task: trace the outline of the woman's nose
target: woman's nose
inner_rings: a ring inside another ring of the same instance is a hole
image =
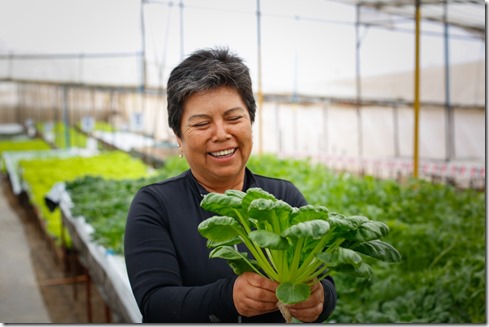
[[[225,123],[221,122],[217,122],[215,125],[214,132],[213,140],[216,141],[222,141],[230,138],[231,136],[228,131],[226,126]]]

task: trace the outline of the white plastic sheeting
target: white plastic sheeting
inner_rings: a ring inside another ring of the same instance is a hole
[[[132,292],[126,270],[125,262],[123,257],[119,255],[115,255],[102,246],[95,243],[91,240],[91,235],[94,231],[92,225],[88,224],[83,217],[73,217],[71,213],[72,203],[68,193],[64,192],[59,205],[62,212],[63,223],[68,229],[78,256],[81,262],[85,267],[96,285],[101,295],[105,302],[110,308],[117,323],[138,323],[142,322],[142,317]]]
[[[50,81],[91,85],[138,86],[158,87],[166,84],[170,71],[185,56],[199,48],[218,45],[227,46],[239,53],[249,64],[253,81],[257,84],[257,1],[185,0],[177,7],[174,1],[108,0],[101,1],[89,0],[78,1],[48,0],[5,0],[0,2],[0,79]],[[269,0],[260,2],[261,33],[262,83],[264,92],[312,94],[324,82],[355,76],[356,35],[356,3],[361,2],[364,7],[384,3],[383,8],[404,9],[403,16],[388,20],[399,29],[377,28],[386,20],[359,20],[370,26],[363,28],[360,51],[361,60],[361,75],[367,76],[396,71],[412,70],[414,65],[413,19],[413,1],[330,1],[318,0],[298,1]],[[460,29],[450,28],[450,64],[485,58],[483,49],[485,42]],[[430,33],[424,34],[421,41],[422,57],[422,68],[444,64],[443,24],[423,21],[422,30]],[[457,24],[485,26],[483,1],[448,1],[450,21],[457,17]],[[443,1],[423,1],[426,15],[434,9],[440,14],[444,9]],[[141,23],[141,4],[143,8],[144,30]],[[464,13],[464,21],[458,17]]]
[[[263,152],[295,154],[300,153],[311,157],[328,156],[370,158],[410,158],[413,154],[413,132],[414,116],[410,107],[393,105],[392,107],[376,106],[363,107],[360,112],[360,119],[354,106],[328,105],[317,104],[306,106],[290,104],[265,103],[263,111],[264,136]],[[470,160],[485,163],[485,111],[481,109],[455,109],[453,132],[455,141],[453,158],[449,158],[449,153],[447,137],[448,129],[445,109],[438,107],[424,107],[420,113],[420,160]],[[255,144],[257,144],[257,133],[255,133]],[[258,130],[257,122],[254,128]]]

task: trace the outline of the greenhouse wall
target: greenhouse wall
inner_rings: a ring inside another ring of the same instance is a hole
[[[263,136],[260,150],[260,120],[258,116],[254,125],[255,152],[268,152],[292,156],[300,155],[315,158],[326,156],[369,159],[408,158],[413,157],[414,117],[412,106],[401,102],[382,105],[363,105],[360,110],[355,104],[329,101],[325,99],[317,102],[265,101],[262,110]],[[36,122],[67,122],[74,125],[89,117],[109,123],[116,130],[128,131],[175,143],[175,136],[167,124],[166,100],[157,89],[143,94],[135,90],[109,89],[43,84],[20,84],[4,83],[1,89],[0,116],[3,123],[13,122],[23,124],[28,120]],[[483,107],[453,107],[453,124],[449,123],[446,109],[443,105],[421,104],[419,131],[419,155],[421,160],[446,161],[467,161],[485,163],[485,111]]]

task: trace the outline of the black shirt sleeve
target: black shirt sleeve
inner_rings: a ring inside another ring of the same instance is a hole
[[[150,186],[141,189],[134,197],[128,215],[124,242],[126,265],[130,282],[144,322],[209,322],[214,319],[225,322],[236,321],[237,315],[232,299],[232,290],[236,276],[225,266],[225,262],[220,263],[208,259],[208,251],[202,238],[197,234],[198,214],[192,212],[195,206],[191,206],[189,200],[192,196],[177,188],[170,192],[155,192],[163,187],[159,186]],[[176,213],[174,219],[170,221],[164,204],[171,200],[176,208],[182,207],[181,214]],[[193,272],[186,268],[192,260],[194,263]]]

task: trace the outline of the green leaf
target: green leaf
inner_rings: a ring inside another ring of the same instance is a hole
[[[293,304],[302,302],[308,299],[310,295],[310,287],[306,284],[296,284],[289,282],[284,282],[279,285],[276,290],[276,293],[278,300],[285,304]]]
[[[248,254],[245,252],[238,252],[234,247],[228,246],[223,246],[217,248],[210,252],[209,258],[219,258],[227,260],[228,265],[229,265],[235,274],[239,275],[247,271],[257,271],[253,267],[254,263],[256,267],[256,261],[247,259]]]
[[[241,202],[242,200],[246,194],[247,193],[238,190],[228,189],[230,190],[226,190],[224,193],[226,196],[235,197],[240,199]]]
[[[342,235],[346,239],[359,241],[363,242],[377,239],[383,237],[389,233],[389,227],[385,224],[381,222],[377,221],[367,221],[354,230],[352,230]]]
[[[251,203],[253,201],[257,199],[266,199],[274,201],[276,201],[276,198],[271,194],[265,191],[260,188],[249,188],[246,193],[242,200],[242,206],[243,210],[248,210]]]
[[[230,246],[221,246],[212,250],[209,255],[209,258],[220,258],[228,260],[235,260],[245,258],[247,258],[248,253],[244,252],[238,252],[234,247]]]
[[[356,215],[352,216],[347,216],[343,218],[350,222],[353,229],[356,228],[369,221],[369,220],[367,217]]]
[[[285,250],[289,245],[288,240],[283,237],[272,232],[263,230],[254,230],[248,235],[250,239],[260,247],[263,248],[267,248],[277,250]]]
[[[236,237],[222,241],[219,242],[208,239],[206,244],[208,248],[214,248],[220,246],[228,245],[232,245],[239,244],[243,242],[241,238],[238,236],[236,236]]]
[[[401,256],[397,249],[388,243],[378,240],[371,240],[371,241],[360,243],[355,245],[352,249],[353,250],[382,261],[389,262],[401,262]]]
[[[241,209],[241,198],[224,194],[214,193],[209,193],[205,195],[200,204],[201,207],[206,210],[222,216],[227,216],[237,218],[236,211]]]
[[[305,205],[292,212],[290,219],[293,225],[294,224],[306,221],[319,219],[324,220],[328,220],[328,214],[329,210],[323,206]]]
[[[331,270],[334,270],[338,272],[362,278],[370,279],[371,278],[373,273],[372,269],[369,265],[364,262],[362,262],[358,267],[352,266],[354,265],[344,264],[340,264],[336,266],[331,268]]]
[[[323,236],[329,231],[330,227],[329,222],[322,220],[312,220],[299,223],[290,227],[283,232],[282,236],[286,237],[295,238],[302,238],[302,237],[306,238],[319,239]]]
[[[347,231],[354,229],[357,227],[352,220],[348,220],[345,215],[340,214],[336,213],[329,213],[328,217],[328,221],[332,227],[330,228],[334,228],[336,233],[340,234]]]
[[[318,253],[317,258],[326,263],[327,267],[335,267],[343,265],[350,265],[354,267],[359,267],[362,262],[361,256],[354,251],[350,249],[340,247],[331,252],[332,253],[326,252]]]
[[[245,272],[251,272],[256,271],[253,267],[253,266],[257,269],[259,269],[258,265],[255,260],[247,260],[241,259],[239,260],[227,260],[228,264],[236,275],[240,275]]]
[[[291,206],[285,202],[280,200],[260,199],[254,199],[251,203],[248,209],[250,217],[254,218],[260,222],[264,221],[268,222],[271,226],[275,226],[278,221],[278,226],[284,230],[289,224],[289,218],[290,214],[293,210]]]
[[[198,229],[199,233],[206,238],[211,240],[215,242],[223,242],[230,241],[239,235],[240,232],[245,233],[243,229],[239,223],[233,218],[224,216],[213,216],[203,221],[199,224]]]

